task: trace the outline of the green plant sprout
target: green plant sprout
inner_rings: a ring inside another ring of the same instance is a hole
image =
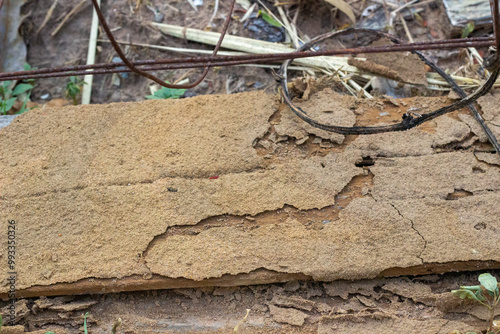
[[[282,25],[279,21],[275,20],[272,16],[261,10],[258,11],[258,16],[261,16],[263,20],[275,27],[282,27]]]
[[[17,100],[24,102],[21,107],[17,112],[18,115],[30,109],[26,109],[26,105],[29,100],[32,90],[34,87],[34,79],[27,79],[16,85],[16,81],[5,81],[0,83],[0,113],[4,115],[8,113],[12,108]],[[29,64],[25,63],[24,66],[24,70],[31,70],[37,68],[32,68]]]
[[[87,318],[89,314],[89,312],[86,312],[84,315],[84,334],[88,334],[87,322]]]
[[[488,308],[489,312],[489,326],[486,334],[495,334],[500,333],[500,329],[495,327],[494,321],[495,311],[500,299],[499,283],[495,277],[488,273],[479,275],[478,279],[481,284],[473,286],[461,286],[459,290],[453,290],[452,294],[461,298],[462,299],[469,299],[474,300]]]
[[[112,327],[111,334],[116,334],[116,332],[118,328],[122,323],[122,319],[120,318],[119,317],[115,323],[114,323]]]
[[[75,76],[71,76],[67,84],[65,94],[66,92],[66,97],[72,100],[74,106],[78,104],[78,98],[81,92],[82,88],[86,83],[84,80],[79,78]]]
[[[475,28],[474,23],[473,21],[469,21],[464,27],[462,30],[461,38],[466,38],[473,32]]]
[[[153,95],[148,95],[144,98],[149,99],[177,99],[185,93],[186,89],[174,89],[163,87],[161,87],[161,88],[153,93]],[[168,81],[165,82],[169,83]]]

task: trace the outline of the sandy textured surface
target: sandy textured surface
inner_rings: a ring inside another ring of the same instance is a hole
[[[499,216],[500,165],[468,118],[454,114],[439,118],[423,127],[404,132],[359,137],[331,135],[305,126],[271,96],[256,92],[222,96],[201,96],[189,99],[31,110],[0,131],[1,230],[7,231],[8,220],[16,221],[16,259],[18,295],[45,295],[219,285],[227,286],[304,279],[327,281],[370,278],[386,275],[437,273],[458,270],[500,267]],[[405,99],[399,102],[375,101],[358,102],[329,90],[315,94],[302,104],[324,120],[330,116],[343,124],[388,123],[398,119],[409,107],[418,106],[423,112],[447,102],[442,98]],[[5,232],[0,237],[3,247],[0,251],[0,262],[7,264],[7,236]],[[492,123],[499,117],[486,99],[482,101]],[[8,289],[6,270],[2,270],[0,291],[4,296]],[[297,323],[306,320],[294,313]],[[277,317],[286,316],[273,309]],[[390,116],[380,116],[384,109]],[[330,326],[326,320],[321,329]]]

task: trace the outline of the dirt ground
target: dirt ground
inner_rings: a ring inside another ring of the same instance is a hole
[[[448,292],[462,285],[477,285],[477,274],[463,273],[350,281],[340,281],[328,283],[293,281],[282,284],[253,285],[241,287],[221,288],[181,289],[80,296],[31,298],[19,301],[18,321],[24,325],[17,328],[43,333],[49,329],[57,333],[82,333],[83,314],[89,311],[88,322],[89,333],[110,333],[112,326],[120,318],[122,322],[116,333],[232,333],[234,328],[245,316],[247,308],[250,314],[239,327],[238,333],[436,333],[445,334],[484,329],[487,314],[483,308],[463,302]]]
[[[126,138],[103,137],[98,141],[87,141],[93,134],[84,131],[79,146],[70,141],[43,143],[53,149],[54,156],[72,147],[91,161],[96,157],[86,154],[97,147],[97,158],[109,162],[109,169],[97,171],[100,179],[86,177],[86,163],[70,169],[71,156],[60,166],[59,175],[51,174],[52,154],[38,155],[36,143],[27,152],[11,155],[19,164],[17,172],[5,168],[5,180],[38,178],[40,169],[55,188],[27,188],[13,182],[2,190],[2,200],[14,198],[18,204],[27,199],[54,195],[61,186],[69,192],[81,189],[92,183],[119,186],[129,182],[135,185],[167,177],[164,185],[169,197],[188,184],[174,179],[194,170],[192,178],[209,178],[249,170],[257,172],[287,163],[291,159],[313,159],[344,152],[348,146],[361,150],[360,160],[346,166],[332,204],[327,191],[316,196],[326,203],[316,209],[298,189],[289,197],[303,204],[263,210],[258,201],[230,214],[216,210],[205,218],[201,213],[184,212],[187,218],[168,227],[159,226],[144,244],[130,245],[129,250],[151,256],[150,266],[158,272],[164,270],[159,260],[168,250],[164,242],[185,236],[200,237],[186,245],[210,247],[214,239],[201,239],[208,231],[233,227],[245,232],[294,219],[308,231],[323,231],[326,222],[337,221],[341,211],[356,199],[373,196],[367,189],[375,189],[381,197],[394,199],[425,198],[433,190],[444,201],[453,202],[457,213],[464,202],[496,191],[498,163],[490,153],[492,149],[464,111],[425,125],[402,140],[400,136],[378,138],[335,135],[302,125],[279,104],[277,114],[271,109],[245,140],[252,143],[235,153],[237,164],[227,168],[216,155],[218,148],[244,127],[231,129],[232,120],[227,120],[229,139],[218,133],[207,135],[212,144],[199,148],[199,142],[190,137],[173,139],[173,146],[190,141],[188,159],[180,160],[175,152],[163,152],[167,159],[152,155],[141,158],[159,164],[156,169],[131,170],[128,162],[137,158],[124,149],[111,157],[102,143],[124,144]],[[249,311],[248,317],[239,327],[239,333],[446,333],[485,330],[487,315],[483,309],[455,298],[448,292],[462,285],[476,285],[478,273],[468,267],[466,272],[421,275],[397,272],[392,277],[326,282],[312,280],[309,275],[282,278],[283,283],[221,287],[207,287],[98,294],[98,291],[76,296],[30,297],[17,301],[16,327],[1,331],[7,333],[36,332],[83,333],[83,313],[88,312],[89,333],[109,333],[119,317],[122,322],[116,333],[230,333]],[[60,2],[47,26],[35,37],[36,32],[53,0],[31,1],[26,3],[23,13],[30,13],[22,28],[28,45],[28,61],[32,66],[43,67],[81,64],[85,62],[92,8],[88,3],[55,37],[49,36],[62,17],[80,1],[74,0]],[[197,12],[185,1],[143,1],[135,10],[136,0],[103,1],[104,13],[118,40],[192,48],[208,48],[202,45],[162,35],[144,24],[156,18],[149,6],[159,8],[164,15],[163,22],[202,29],[208,25],[214,5],[206,0]],[[327,109],[344,110],[340,114],[328,112],[328,117],[346,126],[398,121],[409,106],[425,109],[439,107],[449,102],[447,98],[373,101],[352,112],[359,104],[350,96],[328,101],[329,92],[321,91],[309,101],[299,103],[320,118]],[[214,68],[202,85],[187,91],[186,96],[235,93],[260,90],[275,92],[275,81],[269,69],[247,67]],[[464,161],[448,155],[462,152],[474,154],[478,167],[441,188],[433,188],[433,177],[417,179],[419,187],[431,189],[428,193],[417,191],[406,183],[391,189],[376,188],[375,174],[381,184],[395,176],[400,168],[411,175],[417,175],[427,162],[425,155],[439,156],[457,170]],[[92,103],[98,104],[145,100],[150,82],[131,73],[128,78],[120,78],[120,86],[112,85],[112,76],[95,76]],[[344,15],[334,12],[323,1],[315,0],[301,3],[302,11],[296,25],[310,37],[345,25],[349,21]],[[441,5],[425,5],[420,15],[426,23],[416,20],[408,22],[418,40],[451,38]],[[35,264],[26,270],[46,283],[63,281],[45,261],[49,258],[48,241],[55,230],[50,228],[45,231],[33,230],[28,234],[45,242],[36,261],[47,268],[41,269]],[[34,102],[45,103],[40,97],[48,93],[51,99],[63,98],[68,78],[40,79],[32,95]],[[440,239],[428,244],[433,235],[417,236],[412,222],[414,242],[407,250],[423,259],[439,247]],[[178,54],[137,47],[126,47],[130,59],[152,59],[160,57],[177,57]],[[454,69],[464,64],[463,53],[440,51],[431,55],[441,65]],[[151,133],[146,125],[134,134],[138,146],[161,146],[161,134]],[[109,119],[96,119],[94,132],[107,131],[107,126],[127,126],[128,121],[114,117],[110,110]],[[109,44],[100,42],[96,62],[109,62],[116,55]],[[199,255],[187,252],[171,259],[186,265],[177,276],[182,277],[194,267],[188,264]],[[499,134],[500,117],[493,112],[496,102],[489,99],[481,104]],[[83,257],[72,278],[99,277],[100,273],[85,276],[86,260],[93,261],[90,254]],[[219,32],[228,6],[227,1],[221,1],[219,12],[211,29]],[[241,24],[232,22],[229,30],[231,34],[251,37],[252,33]],[[484,228],[478,223],[467,227],[469,231],[496,233],[499,228],[493,223]],[[416,220],[428,219],[418,215],[418,209],[401,203],[400,210]],[[178,70],[157,75],[173,82],[185,72]],[[104,240],[93,240],[100,244],[98,254],[114,255]],[[394,163],[390,158],[405,158],[414,155],[414,160],[398,165],[385,174]],[[199,169],[197,159],[212,152],[215,157]],[[12,143],[21,142],[33,135],[34,128],[21,133]],[[481,190],[466,182],[471,177],[481,177]],[[81,237],[77,236],[59,247],[68,251]],[[22,153],[34,170],[22,170]],[[92,209],[97,208],[97,203],[109,197],[92,197]],[[62,234],[73,235],[74,225],[69,224]],[[437,93],[418,90],[408,94],[437,95]],[[380,264],[395,256],[388,251],[387,257],[379,256]],[[409,82],[422,83],[411,70]],[[461,255],[461,250],[451,249],[445,256]],[[240,270],[255,271],[242,260]],[[0,305],[5,319],[8,305],[4,300]],[[402,26],[397,26],[396,34],[405,36]],[[202,70],[195,70],[189,77],[196,78]],[[360,11],[361,0],[351,4]],[[195,195],[196,200],[203,201],[204,193]],[[492,267],[499,267],[492,254]],[[204,272],[195,267],[193,276]],[[168,120],[157,118],[158,123],[167,124]],[[30,151],[39,160],[29,160]],[[37,211],[42,212],[45,204],[39,204]],[[421,74],[426,70],[419,66],[416,72]],[[498,278],[500,271],[490,270]],[[79,122],[70,125],[78,130]],[[244,14],[237,5],[239,17]],[[43,119],[43,111],[35,116]],[[235,267],[241,263],[231,259]],[[126,264],[117,270],[129,269]],[[453,262],[458,271],[461,264]],[[147,215],[138,209],[137,215]],[[483,202],[470,204],[480,207]],[[204,152],[207,146],[214,151]],[[52,131],[60,126],[54,123]],[[213,252],[222,258],[225,254]],[[221,274],[212,272],[209,277]]]

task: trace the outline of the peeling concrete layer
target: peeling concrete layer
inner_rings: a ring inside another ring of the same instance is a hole
[[[210,96],[211,105],[206,103],[207,97],[181,100],[169,100],[166,104],[153,101],[100,105],[37,109],[16,118],[9,127],[0,132],[1,167],[2,173],[1,196],[5,198],[33,195],[98,185],[123,185],[150,182],[160,178],[171,177],[195,178],[247,171],[262,167],[262,162],[252,147],[252,141],[267,132],[269,127],[268,120],[273,111],[273,97],[259,93],[250,93],[233,96]]]
[[[0,131],[0,199],[0,228],[6,231],[10,220],[16,220],[16,287],[21,295],[93,292],[106,292],[138,289],[230,285],[272,282],[300,277],[328,281],[434,271],[441,272],[453,270],[448,264],[463,262],[486,267],[500,263],[500,251],[497,246],[500,213],[495,205],[500,199],[500,167],[484,152],[444,150],[450,145],[460,144],[472,137],[471,128],[458,117],[441,117],[427,128],[398,133],[349,138],[348,143],[319,148],[312,142],[300,146],[291,141],[275,143],[266,156],[253,147],[258,140],[272,131],[299,139],[294,133],[314,136],[340,143],[343,139],[305,127],[274,101],[273,97],[260,92],[222,96],[202,96],[189,99],[35,110],[16,118],[12,124]],[[359,102],[363,115],[353,112],[354,102],[343,99],[344,106],[330,115],[348,125],[372,113],[373,102]],[[319,105],[318,113],[331,104],[337,93],[325,91],[312,96],[307,102]],[[1,234],[0,262],[7,264],[7,234]],[[7,270],[2,270],[0,295],[8,291]],[[390,112],[394,115],[403,114],[407,108],[405,103]],[[372,184],[355,183],[359,176],[373,178]],[[427,105],[441,104],[443,100],[426,98]],[[280,110],[281,120],[269,122]]]
[[[354,126],[356,119],[352,110],[355,110],[356,99],[351,96],[343,96],[328,88],[319,92],[315,99],[296,103],[296,106],[301,108],[311,117],[325,124],[343,126]],[[281,120],[279,124],[275,126],[277,134],[281,136],[289,136],[299,140],[311,134],[317,135],[319,137],[330,140],[332,142],[342,144],[344,136],[336,133],[330,132],[316,128],[303,121],[299,118],[287,107],[282,114]]]
[[[487,192],[498,192],[500,188],[500,168],[478,162],[473,153],[465,152],[450,152],[418,157],[389,158],[377,160],[377,164],[370,169],[375,174],[373,194],[376,199],[391,200],[421,199],[425,198],[446,199],[448,195],[457,190],[462,190],[477,194]]]
[[[261,267],[274,271],[306,274],[318,280],[355,279],[377,276],[384,268],[396,266],[412,266],[421,263],[417,257],[422,246],[420,238],[397,213],[389,204],[377,204],[373,199],[365,198],[354,201],[341,212],[341,217],[338,221],[327,223],[322,230],[311,230],[292,219],[282,222],[245,231],[237,227],[209,229],[195,236],[172,236],[160,244],[153,246],[146,259],[147,265],[156,273],[171,277],[185,277],[197,280],[213,277],[219,277],[225,273],[246,273]],[[387,249],[398,248],[398,251],[388,254]],[[382,249],[379,244],[385,244]]]

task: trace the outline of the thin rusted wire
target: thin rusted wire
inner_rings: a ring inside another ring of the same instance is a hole
[[[233,0],[220,37],[212,56],[204,57],[190,57],[166,59],[162,60],[130,61],[126,58],[111,32],[96,1],[91,0],[98,15],[100,21],[113,46],[119,55],[123,62],[119,63],[84,65],[69,67],[49,68],[37,70],[13,72],[0,74],[0,81],[56,77],[89,74],[88,70],[93,69],[92,74],[103,74],[123,72],[135,72],[169,88],[192,88],[199,84],[204,78],[211,66],[226,66],[257,63],[265,63],[273,61],[320,56],[341,55],[364,53],[370,53],[423,50],[461,48],[468,47],[485,47],[497,44],[499,34],[495,34],[495,38],[486,37],[482,38],[457,39],[403,44],[379,47],[362,47],[339,50],[333,50],[296,52],[281,54],[261,54],[237,56],[220,56],[216,55],[229,24],[235,1]],[[205,69],[201,77],[192,84],[184,85],[175,85],[167,84],[158,78],[145,71],[169,70],[183,68],[204,67]],[[494,19],[494,26],[498,30],[499,23],[498,15]],[[498,6],[498,1],[491,0],[493,6]],[[119,67],[126,66],[130,69],[125,70]]]
[[[264,54],[229,56],[216,56],[188,57],[154,60],[130,61],[134,66],[185,63],[202,63],[212,61],[219,61],[219,66],[223,66],[222,61],[241,61],[246,60],[250,63],[269,59],[279,61],[286,59],[295,58],[314,57],[320,55],[341,55],[361,53],[372,53],[402,51],[412,51],[426,49],[441,49],[471,47],[485,47],[493,45],[494,37],[477,37],[479,38],[457,39],[453,39],[430,42],[422,42],[403,44],[391,46],[354,48],[350,49],[334,50],[298,52],[274,54]],[[122,61],[115,63],[104,63],[88,65],[80,65],[69,67],[62,67],[41,69],[25,71],[0,73],[0,78],[10,77],[14,77],[18,75],[33,75],[45,73],[52,73],[95,69],[123,67],[125,65]]]
[[[149,73],[137,68],[134,64],[129,61],[114,38],[107,24],[96,0],[91,0],[93,4],[100,22],[104,30],[115,50],[123,62],[131,71],[154,81],[162,86],[169,88],[193,88],[203,81],[207,74],[211,66],[211,62],[209,61],[204,65],[205,69],[201,77],[192,84],[179,85],[169,84],[155,76]],[[212,56],[216,56],[228,28],[233,10],[234,10],[235,0],[232,0],[229,12],[228,12],[223,29],[216,46],[215,47]]]

